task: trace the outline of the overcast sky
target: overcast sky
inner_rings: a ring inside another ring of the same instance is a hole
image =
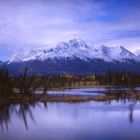
[[[4,58],[7,57],[6,53],[16,49],[25,49],[24,46],[27,48],[34,48],[34,46],[51,43],[54,43],[58,41],[63,41],[71,39],[77,37],[81,38],[87,42],[89,42],[95,45],[102,45],[102,44],[110,46],[122,45],[123,46],[130,50],[139,49],[140,47],[140,0],[0,0],[0,42],[3,44],[9,44],[9,46],[3,47],[0,44],[0,50],[1,54],[0,58]]]

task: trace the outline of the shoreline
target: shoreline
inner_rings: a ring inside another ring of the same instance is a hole
[[[131,89],[140,87],[140,85],[138,86],[132,86],[134,87],[126,86],[119,86],[105,85],[95,85],[93,86],[78,86],[74,87],[76,86],[67,87],[57,88],[53,88],[47,91],[58,91],[72,89],[78,89],[91,88],[131,88],[129,89],[133,88]],[[43,91],[43,88],[40,88],[36,91]]]
[[[0,97],[0,105],[4,103],[23,103],[27,104],[31,102],[59,102],[76,103],[92,101],[108,101],[116,99],[130,99],[139,100],[140,102],[140,90],[134,90],[129,87],[126,87],[131,89],[126,90],[112,90],[106,91],[102,93],[103,95],[92,96],[87,95],[83,96],[79,95],[61,94],[38,94],[40,93],[33,94],[26,96],[18,95],[18,93],[9,97]],[[115,87],[109,86],[105,86],[101,85],[103,86],[92,86],[92,88],[117,88]],[[56,90],[51,90],[53,91],[57,91],[64,90],[67,88],[63,89],[60,89],[60,88]],[[84,86],[82,86],[82,88],[90,88],[86,86]],[[79,89],[78,88],[78,87],[75,87],[75,89]],[[118,87],[121,88],[127,88],[125,87]],[[68,89],[74,89],[73,87]],[[41,89],[40,90],[41,92]]]
[[[47,94],[41,95],[43,94],[36,94],[29,96],[23,96],[15,95],[5,98],[0,98],[0,105],[3,104],[10,104],[8,103],[15,104],[24,104],[40,102],[58,102],[75,103],[79,103],[91,101],[96,101],[100,102],[107,101],[123,99],[127,99],[140,101],[140,91],[135,91],[130,90],[126,91],[118,91],[104,92],[103,96],[88,96],[72,95],[62,94],[58,95],[54,94],[54,95]]]
[[[87,97],[89,96],[82,97],[84,96],[68,95],[46,95],[48,94],[43,95],[35,94],[37,95],[32,95],[32,97],[22,97],[22,98],[18,96],[12,96],[6,99],[0,99],[0,104],[5,103],[5,104],[8,103],[16,103],[14,104],[22,103],[26,103],[24,104],[28,103],[27,104],[31,102],[31,103],[34,102],[59,102],[74,103],[79,103],[91,101],[104,101],[116,99],[116,97],[111,95],[112,96],[93,96]]]
[[[108,85],[96,85],[92,86],[77,86],[65,87],[53,88],[47,91],[59,91],[69,89],[74,89],[87,88],[111,88],[114,86]],[[38,90],[43,91],[43,88],[38,88]]]

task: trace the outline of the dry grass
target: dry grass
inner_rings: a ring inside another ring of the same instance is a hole
[[[95,97],[85,97],[77,96],[61,95],[63,96],[57,95],[42,95],[44,96],[39,95],[35,95],[30,98],[28,97],[22,97],[22,100],[20,96],[12,96],[6,99],[0,99],[0,103],[5,103],[3,102],[7,103],[5,102],[10,103],[8,102],[15,103],[24,103],[33,102],[31,101],[36,102],[61,102],[74,103],[92,101],[105,101],[115,99],[115,96],[111,96]]]

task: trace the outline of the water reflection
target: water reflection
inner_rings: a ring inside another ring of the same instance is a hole
[[[28,122],[29,117],[31,121],[32,120],[35,124],[35,118],[32,112],[33,112],[33,108],[34,110],[38,104],[36,103],[30,103],[26,104],[28,103],[24,104],[26,103],[17,104],[7,103],[3,103],[5,104],[0,104],[0,126],[2,131],[4,131],[4,129],[8,130],[11,119],[11,117],[13,114],[20,118],[24,124],[24,125],[27,131],[29,129]],[[47,107],[47,103],[44,103],[44,107]]]
[[[20,118],[23,123],[27,131],[29,129],[28,122],[29,118],[34,123],[36,123],[35,116],[33,115],[33,111],[37,108],[38,108],[40,104],[36,103],[20,104],[12,104],[8,103],[10,104],[1,104],[0,107],[0,122],[1,130],[4,131],[4,129],[8,130],[11,119],[11,117],[13,114]],[[113,110],[119,110],[126,111],[126,108],[122,108],[124,107],[122,106],[126,104],[128,107],[128,119],[131,124],[134,120],[134,116],[133,113],[135,109],[135,105],[137,105],[137,102],[130,102],[129,100],[125,99],[117,99],[117,100],[109,100],[105,102],[103,102],[102,106],[97,106],[97,108],[96,109],[95,107],[93,111],[107,111],[107,110],[111,112]],[[41,107],[43,103],[43,108],[41,109],[47,108],[47,102],[41,103]],[[98,102],[94,102],[94,106],[96,103],[99,104]],[[104,109],[101,107],[110,107],[108,108],[104,108]],[[116,106],[114,106],[114,101],[115,101]],[[121,106],[119,105],[121,102]],[[81,104],[80,102],[79,106]],[[58,102],[57,104],[59,104]],[[85,104],[84,102],[83,104]],[[47,110],[46,111],[47,113]]]
[[[124,92],[120,93],[116,100],[110,100],[101,102],[97,102],[93,101],[81,103],[49,103],[51,102],[40,103],[36,102],[27,104],[23,103],[18,104],[10,103],[0,104],[0,124],[1,128],[0,135],[0,140],[30,140],[32,139],[37,140],[41,139],[42,140],[75,140],[94,140],[92,139],[101,140],[106,140],[123,139],[121,140],[128,139],[140,139],[140,133],[139,135],[140,125],[140,102],[134,98],[130,98],[128,97],[124,98]],[[108,91],[110,92],[105,94],[113,94],[113,91]],[[20,130],[20,134],[16,132]]]
[[[4,125],[8,131],[8,124],[10,120],[10,114],[9,105],[5,104],[1,105],[0,106],[0,124],[2,131],[4,129]]]
[[[133,111],[134,113],[135,105],[137,103],[133,103],[129,105],[129,120],[131,124],[134,120]]]
[[[86,95],[91,96],[89,95],[96,96],[103,96],[103,94],[101,93],[113,91],[124,92],[131,91],[136,92],[140,91],[140,87],[130,88],[132,87],[126,88],[112,88],[108,87],[110,88],[90,88],[74,89],[69,89],[54,91],[48,91],[48,94],[63,95],[77,95],[84,96],[82,95],[88,96]],[[36,93],[40,93],[41,95],[42,91],[36,91]]]

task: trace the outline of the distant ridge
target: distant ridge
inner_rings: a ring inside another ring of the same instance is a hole
[[[82,39],[78,38],[74,39],[73,39],[66,42],[59,42],[55,45],[48,48],[42,49],[30,50],[26,52],[27,53],[21,52],[22,53],[17,52],[12,55],[8,61],[2,63],[1,66],[6,65],[9,69],[12,74],[17,74],[21,71],[26,67],[28,67],[30,71],[30,73],[36,73],[40,75],[49,74],[61,74],[65,73],[76,74],[86,74],[103,73],[107,71],[108,69],[112,69],[114,71],[123,71],[123,70],[136,72],[140,72],[140,56],[135,54],[123,47],[122,46],[112,47],[103,46],[97,47],[87,45]]]
[[[24,53],[23,52],[21,53],[17,52],[13,54],[11,58],[7,61],[9,61],[9,63],[16,62],[20,62],[34,60],[39,60],[43,61],[49,59],[55,59],[70,58],[72,59],[76,57],[83,60],[94,59],[101,59],[105,61],[110,62],[114,60],[120,61],[124,61],[126,59],[134,60],[136,61],[140,61],[140,57],[139,57],[125,48],[121,46],[113,47],[101,46],[97,48],[98,47],[88,46],[82,39],[78,38],[77,39],[73,39],[68,41],[69,42],[60,42],[58,43],[54,46],[50,46],[50,48],[34,50],[29,50],[28,52]]]

